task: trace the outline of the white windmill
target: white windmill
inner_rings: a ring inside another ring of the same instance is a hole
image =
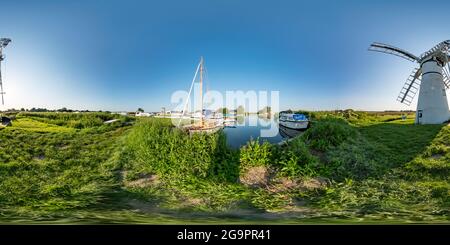
[[[2,105],[4,105],[4,99],[3,95],[5,94],[3,90],[2,78],[1,73],[1,63],[4,59],[5,57],[3,55],[3,48],[5,48],[11,41],[11,39],[7,38],[0,38],[0,93],[2,97]]]
[[[413,70],[401,90],[397,100],[409,106],[414,98],[417,92],[419,92],[415,122],[418,124],[440,124],[450,119],[450,115],[446,92],[450,85],[449,75],[450,69],[449,61],[450,43],[449,39],[438,44],[428,51],[418,57],[406,51],[390,45],[379,43],[374,43],[370,45],[369,50],[395,55],[401,57],[410,61],[419,63],[420,67]]]

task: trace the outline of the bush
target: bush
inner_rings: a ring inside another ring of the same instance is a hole
[[[337,146],[349,138],[357,135],[357,131],[350,126],[347,122],[341,119],[323,119],[318,121],[313,125],[311,129],[307,130],[302,136],[309,145],[313,149],[321,151],[327,151],[330,147]]]

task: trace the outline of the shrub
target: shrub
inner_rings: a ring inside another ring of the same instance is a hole
[[[318,160],[310,153],[306,145],[299,136],[291,141],[286,146],[282,148],[279,155],[279,159],[277,163],[280,169],[280,173],[285,176],[291,177],[306,176],[312,176],[316,174],[316,168],[318,164]]]
[[[351,127],[348,123],[341,119],[323,119],[318,121],[313,125],[311,129],[307,130],[302,136],[310,146],[313,149],[321,151],[327,151],[330,147],[337,146],[343,142],[350,137],[356,137],[357,131]]]

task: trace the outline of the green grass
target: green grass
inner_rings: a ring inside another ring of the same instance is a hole
[[[59,126],[55,124],[51,124],[34,120],[30,118],[20,118],[14,121],[14,127],[23,130],[38,132],[71,132],[76,131],[74,130],[76,129],[67,127]]]
[[[9,223],[79,223],[309,223],[340,223],[357,222],[370,223],[427,222],[440,223],[449,221],[450,207],[450,127],[445,125],[413,125],[413,114],[403,121],[400,114],[345,111],[341,112],[308,112],[314,120],[312,127],[304,134],[281,146],[252,141],[240,149],[228,149],[224,133],[190,135],[174,127],[169,119],[143,118],[131,125],[132,118],[104,113],[20,113],[14,116],[13,126],[0,129],[0,222]],[[260,186],[245,186],[239,179],[254,167],[266,168],[271,171],[268,182]],[[309,187],[304,183],[313,183],[317,180],[326,180],[327,186]],[[112,119],[121,119],[111,125],[102,122]],[[288,183],[303,183],[290,188]]]
[[[388,120],[384,117],[378,124],[372,120],[367,120],[355,123],[355,127],[364,139],[365,142],[350,144],[357,151],[347,155],[340,149],[340,158],[346,160],[341,163],[354,161],[360,159],[364,163],[370,163],[370,167],[378,166],[368,175],[363,178],[349,178],[335,184],[322,193],[313,198],[316,206],[333,214],[348,217],[373,217],[381,220],[402,219],[406,221],[421,222],[448,221],[450,193],[449,188],[448,170],[449,162],[448,148],[449,126],[441,125],[413,125],[411,120]]]

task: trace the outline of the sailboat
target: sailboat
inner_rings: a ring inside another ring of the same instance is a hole
[[[200,94],[199,92],[200,106],[200,110],[191,114],[190,118],[193,119],[194,123],[183,126],[182,128],[187,130],[191,133],[204,132],[208,133],[212,133],[217,131],[223,127],[223,119],[215,117],[207,117],[207,114],[211,114],[211,112],[203,108],[204,104],[203,103],[203,87],[204,73],[205,71],[204,60],[202,56],[198,65],[193,79],[191,85],[185,105],[180,117],[180,120],[178,124],[179,127],[183,118],[186,118],[186,112],[193,86],[198,76],[199,76]]]

